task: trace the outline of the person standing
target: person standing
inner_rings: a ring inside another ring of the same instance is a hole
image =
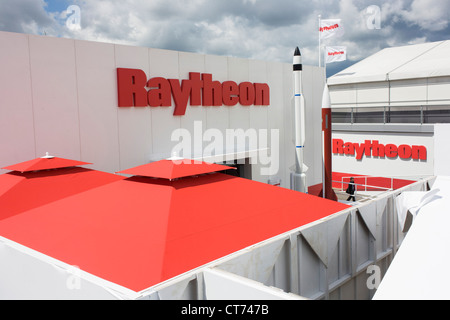
[[[347,199],[347,201],[350,201],[352,198],[354,202],[356,201],[355,197],[356,187],[354,183],[354,179],[355,178],[351,177],[346,192],[350,196]]]

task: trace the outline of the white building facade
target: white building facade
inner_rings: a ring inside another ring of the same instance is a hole
[[[350,142],[345,150],[333,153],[333,171],[368,175],[398,177],[414,177],[450,174],[447,164],[450,158],[446,141],[450,135],[449,123],[450,107],[450,65],[447,58],[450,53],[450,41],[437,42],[385,49],[338,73],[328,79],[333,110],[333,138],[337,144]],[[363,155],[358,155],[358,147]]]
[[[91,168],[109,172],[115,172],[149,162],[171,157],[175,151],[178,156],[216,162],[234,162],[242,165],[241,176],[263,182],[278,181],[282,187],[289,188],[290,167],[294,166],[293,117],[293,81],[291,64],[165,50],[5,32],[0,32],[0,64],[3,71],[0,76],[0,142],[2,149],[0,160],[1,167],[43,156],[47,152],[53,155],[92,163]],[[321,117],[320,108],[324,79],[321,68],[303,66],[303,88],[307,112],[306,126],[305,163],[310,168],[307,178],[308,186],[321,182],[321,160],[320,135]],[[121,84],[123,95],[118,93]]]

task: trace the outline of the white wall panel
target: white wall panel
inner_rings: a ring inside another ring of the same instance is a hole
[[[115,106],[118,110],[119,135],[120,151],[120,170],[148,163],[152,155],[152,134],[151,129],[152,119],[151,108],[147,107],[125,107],[119,108]],[[116,68],[132,68],[144,70],[148,78],[149,70],[149,53],[147,48],[119,45],[115,45],[115,54]],[[110,94],[117,93],[117,89]]]
[[[270,76],[267,72],[267,64],[265,61],[255,60],[249,60],[249,78],[247,81],[254,83],[267,83]],[[271,106],[256,106],[252,105],[250,112],[250,128],[253,128],[257,130],[262,129],[268,129],[268,110]]]
[[[191,150],[193,157],[201,157],[203,153],[203,139],[202,134],[206,123],[207,115],[206,117],[205,107],[201,106],[190,106],[190,99],[187,104],[186,113],[184,116],[180,116],[181,127],[187,129],[191,134],[193,140],[192,151]],[[195,72],[204,73],[205,67],[205,59],[204,55],[185,52],[179,52],[179,78],[181,82],[184,79],[189,79],[189,72]],[[194,130],[195,122],[202,123],[202,128],[201,132],[197,127],[198,134]]]
[[[377,82],[336,85],[330,86],[330,95],[333,108],[367,107],[396,106],[412,106],[435,105],[448,105],[450,100],[449,91],[450,81],[448,77],[435,77],[437,78],[419,79],[414,79]]]
[[[262,151],[266,148],[271,148],[271,136],[270,131],[267,130],[268,126],[268,110],[271,106],[264,106],[252,105],[248,107],[250,112],[249,127],[256,130],[258,135],[256,146],[256,148],[260,150],[256,158],[257,165],[252,166],[252,179],[267,182],[270,176],[262,175],[262,167],[268,168],[271,166],[263,163],[266,159],[266,155],[270,155],[270,151]],[[257,60],[249,60],[249,77],[248,81],[252,83],[267,83],[268,81],[267,65],[265,61]],[[267,139],[263,138],[262,130],[265,130]]]
[[[111,94],[117,88],[114,54],[114,46],[111,44],[97,43],[84,41],[75,42],[76,55],[78,99],[80,122],[81,160],[88,162],[93,163],[92,168],[99,169],[109,172],[115,172],[119,171],[119,140],[111,137],[118,137],[118,120],[117,95]]]
[[[322,287],[321,276],[322,263],[319,258],[314,252],[307,242],[303,237],[299,237],[301,240],[299,246],[299,254],[298,254],[301,258],[299,262],[300,290],[300,295],[309,298],[314,299],[317,294],[320,294],[324,291]]]
[[[228,59],[228,79],[237,83],[238,84],[245,81],[249,81],[249,60],[240,58],[230,57]],[[246,129],[250,127],[250,110],[254,106],[243,106],[238,103],[237,105],[228,107],[224,106],[226,108],[230,108],[230,128],[239,128]]]
[[[217,269],[204,270],[206,298],[210,300],[305,300],[305,298],[292,294],[286,293],[278,289],[265,286],[260,283]],[[269,310],[256,304],[252,310],[256,316],[256,314],[269,314]],[[235,310],[231,306],[224,310],[226,312],[232,312]],[[238,312],[242,312],[242,309],[238,309]]]
[[[23,299],[28,300],[110,300],[135,299],[137,294],[130,290],[92,275],[84,272],[76,266],[72,266],[57,260],[28,248],[15,243],[4,238],[0,237],[0,299],[5,300]]]
[[[434,155],[434,175],[439,175],[450,176],[450,150],[449,146],[450,128],[450,124],[436,124],[435,127],[435,137],[434,144],[435,142]]]
[[[338,172],[351,173],[364,175],[411,178],[412,176],[433,175],[434,159],[434,140],[432,134],[415,134],[417,135],[408,134],[390,133],[378,134],[371,132],[333,132],[333,139],[342,139],[344,143],[348,142],[357,143],[365,143],[365,140],[378,141],[382,145],[393,144],[397,146],[404,144],[409,145],[422,145],[427,147],[427,160],[419,160],[382,157],[367,157],[364,155],[361,160],[357,160],[354,155],[336,154],[332,154],[333,167],[333,171]]]
[[[449,93],[450,89],[450,77],[440,77],[436,78],[428,78],[428,90],[427,95],[428,105],[439,104],[446,104],[450,103],[450,97]]]
[[[174,109],[173,102],[171,107],[157,107],[151,108],[152,117],[150,126],[153,151],[150,161],[154,161],[170,157],[173,146],[177,144],[177,142],[170,142],[173,130],[180,127],[181,117],[177,117],[173,116]],[[179,63],[178,52],[174,51],[150,48],[149,51],[149,59],[150,71],[147,78],[160,77],[168,79],[178,79],[179,75]]]
[[[384,106],[389,104],[389,86],[388,82],[376,82],[374,83],[360,83],[356,85],[357,91],[356,90],[357,98],[357,107],[376,106]]]
[[[284,92],[285,88],[283,82],[284,75],[283,70],[284,65],[280,63],[268,63],[267,68],[268,78],[267,82],[270,88],[271,101],[271,105],[267,107],[268,121],[268,130],[277,130],[279,135],[279,139],[277,142],[278,146],[272,146],[274,147],[278,147],[279,156],[280,157],[274,160],[278,160],[278,171],[274,171],[271,175],[276,176],[281,179],[281,186],[289,188],[289,175],[286,168],[286,147],[284,142],[287,136],[285,127],[284,126],[284,112],[288,110],[289,102],[284,100],[285,97]]]
[[[405,105],[425,105],[427,102],[427,81],[423,79],[415,79],[411,80],[407,80],[391,81],[390,99],[393,106],[398,105],[402,106]]]
[[[0,168],[5,166],[32,159],[36,156],[34,130],[33,107],[29,50],[28,43],[28,39],[27,35],[2,32],[0,34],[0,43],[8,43],[8,45],[2,45],[0,52],[0,95],[0,142],[2,157],[0,157]],[[0,169],[0,173],[7,172]]]
[[[333,108],[337,108],[341,107],[345,108],[352,107],[356,106],[357,102],[357,94],[356,85],[352,84],[353,85],[341,85],[329,86],[330,96],[331,103]]]
[[[36,155],[43,155],[47,152],[56,156],[78,160],[81,156],[80,152],[79,119],[78,104],[74,40],[35,36],[29,36],[33,105],[36,146]]]
[[[228,107],[224,106],[211,106],[207,107],[202,107],[205,109],[207,117],[206,124],[206,130],[210,128],[219,129],[225,136],[225,130],[230,127],[229,121],[230,113],[232,109]],[[228,80],[228,58],[223,56],[205,55],[205,73],[212,74],[212,81],[218,81],[222,83]],[[208,145],[209,142],[205,143]]]

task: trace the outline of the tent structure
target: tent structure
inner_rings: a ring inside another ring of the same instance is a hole
[[[450,40],[397,47],[386,48],[338,73],[329,79],[329,84],[332,85],[348,83],[376,82],[390,80],[399,80],[417,78],[427,78],[450,75],[450,64],[447,58],[450,53]]]
[[[105,287],[118,287],[128,292],[138,292],[259,242],[331,215],[349,207],[344,204],[249,180],[216,172],[225,168],[204,164],[197,166],[202,169],[200,174],[190,175],[179,178],[169,177],[164,178],[152,177],[152,170],[168,163],[155,162],[136,169],[141,174],[127,178],[113,174],[116,179],[53,201],[25,208],[20,213],[0,220],[0,297],[19,296],[34,286],[41,286],[35,277],[22,276],[37,268],[30,265],[36,260],[16,259],[12,248],[32,255],[37,253],[40,263],[48,258],[66,265],[77,266],[82,273],[95,279]],[[29,261],[14,271],[13,261],[25,261]],[[42,187],[37,183],[27,189],[30,193]],[[52,286],[47,284],[48,297],[52,297]],[[2,239],[9,249],[2,250]],[[47,184],[46,179],[42,178],[40,183]],[[211,169],[205,173],[205,165]],[[0,189],[4,180],[0,179]]]
[[[450,203],[450,176],[438,176],[430,191],[413,191],[401,193],[397,201],[397,211],[404,228],[409,230],[401,246],[380,284],[374,296],[376,300],[401,300],[450,299],[448,288],[450,284],[445,270],[450,261],[448,254],[448,246],[450,242],[450,235],[448,228],[450,221],[448,210]]]
[[[450,104],[450,63],[448,57],[450,53],[450,40],[389,48],[384,49],[338,73],[328,79],[332,104],[334,108],[399,106],[440,106]]]

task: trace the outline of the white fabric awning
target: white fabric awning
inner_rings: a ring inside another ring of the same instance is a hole
[[[368,82],[377,82],[391,80],[426,78],[442,76],[450,76],[450,45],[450,41],[436,42],[389,48],[384,49],[338,73],[328,79],[328,84],[333,85],[359,83]]]
[[[415,210],[415,217],[409,230],[375,294],[373,299],[382,300],[399,300],[410,299],[414,300],[433,299],[450,299],[450,293],[448,289],[450,280],[446,274],[446,268],[450,262],[450,256],[447,251],[450,244],[450,234],[447,229],[450,224],[450,215],[448,211],[450,204],[450,177],[437,177],[429,194],[424,196],[418,195],[418,199],[425,200],[421,205],[419,200]]]

